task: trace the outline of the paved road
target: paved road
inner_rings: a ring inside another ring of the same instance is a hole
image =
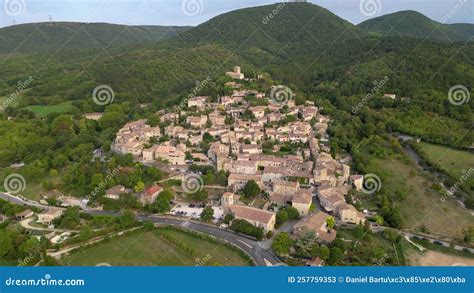
[[[163,224],[177,226],[183,228],[188,229],[207,234],[228,242],[236,246],[246,252],[254,261],[259,266],[265,266],[280,265],[280,262],[270,250],[265,250],[255,241],[242,235],[226,230],[220,229],[216,227],[189,221],[184,219],[163,217],[151,216],[143,214],[139,214],[136,219],[143,221],[149,220],[157,224]],[[31,201],[21,199],[16,196],[5,193],[0,193],[0,198],[19,205],[29,205],[45,209],[51,208],[50,207]],[[99,215],[118,216],[120,213],[108,211],[86,210],[84,212],[94,215]]]
[[[6,193],[1,193],[0,191],[0,198],[5,200],[14,204],[21,205],[28,205],[36,207],[43,209],[47,209],[52,208],[49,206],[40,204],[40,203],[26,199],[22,199],[17,196]]]
[[[139,216],[139,220],[150,220],[155,223],[173,225],[182,227],[210,235],[228,242],[238,247],[250,255],[258,266],[262,266],[275,265],[280,263],[270,251],[264,249],[255,241],[235,233],[215,227],[179,219],[172,219],[159,217]]]
[[[166,217],[156,216],[151,216],[143,214],[140,214],[136,216],[138,220],[143,221],[149,220],[156,224],[170,225],[203,233],[213,236],[236,246],[247,253],[253,259],[257,266],[268,266],[281,265],[280,261],[275,256],[270,250],[266,250],[259,245],[256,241],[239,234],[234,233],[234,232],[222,229],[209,225],[194,222],[184,219]],[[95,215],[103,215],[116,216],[119,214],[117,213],[106,211],[89,211],[88,213]]]

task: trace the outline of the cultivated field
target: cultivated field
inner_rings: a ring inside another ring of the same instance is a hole
[[[161,228],[154,231],[141,231],[109,240],[74,252],[70,255],[62,258],[61,263],[68,266],[94,266],[98,264],[105,263],[115,266],[245,266],[249,265],[239,252],[222,244],[214,243],[177,230],[165,228]]]

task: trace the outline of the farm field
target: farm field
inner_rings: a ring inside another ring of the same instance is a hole
[[[404,194],[404,199],[396,203],[400,209],[403,221],[403,228],[413,230],[424,227],[432,234],[462,239],[463,235],[462,232],[465,228],[474,226],[474,217],[458,203],[453,199],[443,200],[440,194],[429,188],[434,183],[417,173],[419,172],[412,164],[406,164],[400,160],[396,159],[374,159],[370,165],[369,170],[382,178],[382,185],[389,190],[394,191],[398,191]]]
[[[59,261],[64,265],[69,266],[94,266],[98,264],[105,263],[114,266],[246,266],[250,264],[236,251],[224,245],[211,242],[177,230],[166,228],[158,228],[157,230],[151,231],[142,231],[122,236],[73,252]],[[179,242],[177,245],[175,241],[169,240],[169,236]],[[194,253],[190,253],[190,248]]]

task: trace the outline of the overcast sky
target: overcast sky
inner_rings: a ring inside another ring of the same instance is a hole
[[[0,27],[8,26],[14,24],[47,21],[51,14],[53,21],[102,22],[136,25],[197,25],[213,17],[225,12],[241,8],[280,2],[269,0],[0,0],[3,4],[0,13]],[[370,18],[402,10],[416,10],[437,21],[442,21],[450,23],[474,23],[474,0],[311,0],[307,2],[315,3],[328,9],[337,15],[355,24]]]

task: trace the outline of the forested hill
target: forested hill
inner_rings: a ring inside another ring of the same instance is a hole
[[[229,12],[218,16],[180,35],[179,39],[192,43],[213,42],[221,44],[243,46],[248,47],[252,46],[273,52],[278,52],[283,46],[293,48],[301,48],[325,46],[331,43],[359,37],[367,34],[362,30],[324,8],[308,3],[280,3],[278,4],[247,8]]]
[[[358,27],[367,31],[378,33],[382,35],[394,35],[421,38],[425,38],[434,40],[451,42],[458,41],[474,41],[474,24],[445,24],[434,21],[419,12],[408,10],[410,11],[402,11],[367,20],[359,24]]]
[[[35,53],[49,51],[56,51],[60,49],[99,49],[126,45],[147,44],[152,44],[169,38],[189,29],[191,27],[165,26],[131,26],[101,23],[52,22],[54,23],[40,23],[24,24],[7,27],[0,29],[0,53]]]

